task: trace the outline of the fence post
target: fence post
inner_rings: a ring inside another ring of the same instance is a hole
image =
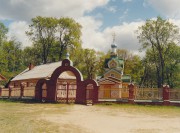
[[[9,86],[9,97],[8,98],[12,97],[11,96],[12,86]]]
[[[129,90],[129,94],[128,103],[134,103],[134,83],[133,85],[132,83],[128,85]]]
[[[0,86],[0,98],[2,94],[2,88]]]
[[[21,89],[20,92],[21,90],[20,94],[20,98],[22,98],[24,95],[24,90],[25,86],[24,83],[21,83],[20,85]]]
[[[168,89],[170,89],[169,86],[170,85],[163,85],[163,104],[165,105],[169,105],[170,103],[170,90]]]

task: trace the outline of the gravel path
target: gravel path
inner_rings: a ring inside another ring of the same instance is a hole
[[[59,124],[60,129],[64,131],[67,131],[67,133],[121,133],[180,133],[180,117],[175,117],[161,116],[155,115],[155,116],[140,112],[133,113],[118,109],[110,109],[102,107],[96,106],[72,105],[74,106],[66,106],[66,107],[68,111],[67,112],[62,114],[58,114],[44,115],[39,118],[42,119]]]

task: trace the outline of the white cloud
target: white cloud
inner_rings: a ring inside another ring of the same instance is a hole
[[[1,0],[0,11],[0,18],[6,18],[15,19],[15,21],[9,25],[9,32],[8,36],[10,37],[15,36],[21,43],[22,41],[23,46],[30,46],[31,43],[25,33],[28,29],[29,19],[38,15],[45,16],[52,16],[59,17],[64,16],[73,17],[77,21],[83,26],[82,31],[82,46],[85,48],[92,48],[101,51],[107,52],[110,48],[112,41],[112,35],[115,31],[116,35],[116,43],[119,49],[127,49],[136,53],[138,53],[138,49],[140,48],[140,44],[138,42],[136,35],[134,31],[138,29],[136,28],[145,22],[141,20],[136,21],[138,22],[124,23],[111,27],[106,28],[102,31],[100,30],[103,23],[101,20],[103,18],[102,14],[98,14],[94,17],[88,16],[84,16],[84,12],[89,12],[97,7],[106,5],[108,2],[108,0],[78,0],[74,1],[70,0],[64,0],[63,2],[58,0],[54,0],[49,3],[49,0],[32,0],[27,2],[26,0],[11,0],[9,3],[5,0]],[[149,0],[153,6],[153,2],[160,3],[161,0],[157,1]],[[124,12],[124,18],[128,13],[128,8]],[[180,27],[180,21],[174,20]],[[132,0],[127,0],[123,2],[130,1]]]
[[[123,21],[123,18],[124,20],[127,16],[129,11],[129,9],[125,9],[122,16],[119,17],[119,20],[122,21]]]
[[[137,36],[135,33],[135,30],[137,30],[138,26],[142,25],[145,22],[141,21],[139,22],[123,23],[122,25],[111,27],[113,28],[108,28],[104,30],[104,34],[106,34],[106,36],[109,36],[111,42],[108,43],[111,43],[112,41],[112,33],[115,32],[116,36],[116,43],[118,47],[118,48],[123,49],[127,49],[131,51],[137,52],[140,47],[140,44],[138,43]]]
[[[85,16],[87,17],[82,17],[76,20],[82,25],[82,44],[83,48],[91,48],[99,51],[103,51],[106,52],[110,49],[112,41],[112,35],[115,31],[116,37],[116,41],[115,41],[119,49],[127,49],[133,52],[138,53],[138,49],[140,48],[135,32],[136,29],[137,31],[137,27],[143,24],[144,23],[143,21],[127,23],[123,23],[122,25],[115,26],[104,29],[106,30],[100,31],[99,30],[102,25],[102,23],[101,21],[89,16]],[[24,21],[19,21],[17,22],[12,22],[14,23],[10,24],[9,29],[10,32],[8,34],[9,37],[16,36],[17,40],[20,40],[18,41],[22,42],[23,46],[29,46],[32,44],[31,43],[25,33],[28,29],[28,23]]]
[[[127,49],[133,52],[138,53],[140,46],[137,39],[137,35],[135,33],[135,29],[136,31],[139,25],[140,27],[143,23],[144,25],[144,21],[134,22],[128,23],[124,23],[121,25],[110,27],[100,32],[99,30],[102,23],[101,21],[97,21],[92,17],[84,17],[79,20],[83,27],[82,32],[83,36],[82,34],[83,47],[88,48],[95,48],[96,50],[108,52],[107,51],[110,49],[113,38],[112,35],[115,31],[116,37],[116,41],[115,41],[119,49]]]
[[[39,15],[41,16],[62,17],[62,16],[67,17],[71,17],[75,19],[79,19],[84,17],[85,12],[89,12],[98,7],[103,6],[107,4],[109,0],[78,0],[74,1],[70,0],[42,0],[28,0],[30,1],[24,0],[9,0],[11,1],[4,0],[0,0],[1,1],[0,8],[0,20],[4,19],[13,21],[9,26],[9,31],[8,35],[10,39],[12,37],[16,37],[18,41],[22,42],[23,46],[27,46],[31,45],[31,44],[24,32],[28,30],[28,26],[30,22],[30,19]],[[101,14],[100,14],[96,17],[102,18]],[[87,30],[88,32],[88,27]]]
[[[145,4],[147,7],[147,4],[151,6],[163,15],[169,18],[169,17],[179,19],[180,17],[180,1],[178,0],[145,0],[144,6]]]
[[[117,7],[115,6],[109,6],[111,7],[107,7],[106,9],[111,12],[114,13],[118,12],[117,11]]]
[[[9,25],[9,27],[8,38],[11,39],[13,37],[15,37],[18,41],[22,43],[23,46],[31,46],[32,44],[30,40],[28,38],[25,33],[26,30],[27,32],[28,26],[27,22],[23,21],[17,21],[12,23]]]
[[[101,51],[108,51],[112,42],[112,33],[115,32],[116,34],[116,42],[119,48],[130,49],[128,50],[137,51],[138,49],[138,42],[134,33],[134,31],[141,22],[128,23],[124,23],[121,25],[107,28],[101,32],[100,30],[102,23],[101,19],[99,19],[96,17],[102,18],[101,13],[94,17],[84,16],[84,12],[88,12],[100,6],[105,6],[109,0],[78,0],[74,1],[70,0],[64,0],[63,2],[58,0],[54,0],[50,2],[49,0],[33,0],[29,1],[23,0],[11,0],[10,2],[5,0],[1,0],[0,11],[0,17],[13,19],[17,21],[15,21],[9,25],[9,37],[16,36],[17,40],[21,41],[24,46],[30,46],[31,43],[25,33],[28,29],[29,19],[38,15],[45,16],[53,16],[58,17],[65,16],[72,17],[76,20],[83,26],[82,31],[82,44],[84,48],[92,48]],[[115,6],[110,10],[115,12]],[[128,10],[125,10],[124,14],[127,14]]]
[[[44,16],[50,16],[59,17],[66,16],[76,18],[83,16],[84,13],[87,12],[91,11],[97,7],[106,5],[107,4],[109,0],[74,0],[49,0],[12,0],[1,0],[0,9],[0,19],[3,18],[17,20],[27,20],[29,21],[30,19],[39,15]]]
[[[123,2],[132,2],[132,0],[123,0]]]
[[[94,19],[93,17],[87,16],[88,17],[83,17],[79,19],[78,18],[78,22],[82,25],[83,29],[82,27],[82,43],[84,48],[91,48],[96,50],[100,50],[104,51],[106,49],[102,46],[106,46],[106,41],[104,37],[103,38],[103,33],[99,31],[100,27],[102,24],[102,22]]]

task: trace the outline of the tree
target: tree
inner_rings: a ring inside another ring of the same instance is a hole
[[[156,82],[157,81],[156,78],[158,77],[156,69],[157,65],[156,66],[157,62],[157,58],[156,57],[158,56],[153,56],[158,53],[155,53],[151,50],[153,49],[147,49],[145,57],[142,59],[143,69],[143,73],[141,77],[141,82],[138,84],[142,87],[151,87],[151,88],[157,85]]]
[[[124,60],[124,74],[130,74],[131,76],[131,78],[134,82],[139,83],[140,83],[142,74],[143,72],[143,68],[142,64],[141,59],[139,56],[132,53],[127,50],[123,49],[117,49],[117,51],[118,57]]]
[[[6,76],[7,79],[9,79],[14,76],[18,74],[20,72],[25,68],[22,61],[23,57],[22,59],[22,54],[21,43],[16,41],[17,40],[11,40],[9,41],[5,41],[0,48],[0,73]]]
[[[180,78],[180,46],[174,45],[176,44],[171,44],[169,47],[169,49],[167,53],[166,54],[165,59],[166,57],[165,64],[165,82],[169,84],[172,87],[180,87],[180,82],[179,84]]]
[[[57,33],[59,34],[58,38],[59,42],[58,40],[59,48],[59,60],[61,60],[63,55],[63,52],[65,52],[68,46],[75,48],[81,47],[81,39],[80,41],[81,33],[81,25],[73,20],[72,18],[61,18],[58,20],[57,29]]]
[[[84,55],[83,64],[84,62],[84,69],[87,75],[87,77],[85,78],[90,79],[94,79],[95,77],[95,75],[97,71],[97,64],[96,51],[92,49],[84,49],[83,53]]]
[[[35,47],[25,47],[22,53],[23,59],[24,60],[22,60],[24,65],[27,66],[31,63],[35,65],[37,65],[41,64],[41,55],[40,51],[37,50],[41,50]]]
[[[75,48],[79,47],[81,46],[81,42],[80,38],[81,34],[81,28],[80,24],[79,24],[72,19],[70,18],[63,18],[57,19],[59,18],[46,17],[42,17],[38,16],[38,17],[32,19],[32,23],[29,27],[30,29],[31,30],[26,32],[27,34],[33,42],[34,46],[35,47],[40,50],[38,51],[43,54],[41,56],[43,64],[47,63],[47,62],[57,58],[58,55],[58,60],[62,60],[62,57],[65,56],[66,51],[68,46],[72,46]]]
[[[179,30],[177,26],[171,23],[167,20],[162,19],[161,17],[157,17],[157,19],[155,20],[147,20],[145,24],[139,27],[137,31],[138,36],[137,37],[142,45],[142,49],[146,49],[151,48],[155,62],[156,69],[157,75],[157,86],[160,87],[165,83],[165,73],[166,63],[167,58],[166,58],[168,51],[172,44],[176,44],[176,43],[178,40],[179,34]]]
[[[32,23],[33,24],[29,25],[30,31],[27,31],[26,33],[30,38],[35,46],[36,47],[40,49],[40,53],[42,53],[42,61],[45,65],[47,63],[49,52],[52,44],[55,40],[55,36],[57,24],[57,19],[50,17],[51,18],[46,17],[42,17],[38,16],[38,17],[32,19]]]
[[[4,24],[0,22],[0,46],[1,46],[3,41],[6,39],[6,35],[8,31],[8,27],[7,29]]]

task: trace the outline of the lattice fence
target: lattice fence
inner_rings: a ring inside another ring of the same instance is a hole
[[[128,99],[129,93],[129,89],[127,88],[118,88],[108,89],[110,88],[106,89],[107,88],[103,89],[99,89],[98,96],[99,99]]]
[[[173,101],[180,101],[180,89],[170,89],[170,100]]]
[[[138,100],[162,100],[162,96],[163,98],[162,93],[162,89],[160,88],[136,88],[135,91],[135,99]]]

